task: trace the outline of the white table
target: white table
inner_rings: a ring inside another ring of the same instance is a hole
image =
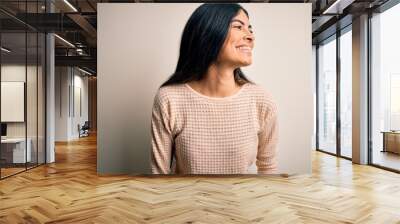
[[[31,162],[31,143],[32,143],[30,138],[27,138],[27,142],[28,142],[27,146],[27,150],[25,151],[25,138],[7,138],[5,139],[1,139],[1,144],[4,145],[14,145],[13,152],[13,163],[20,163]],[[27,161],[24,160],[27,158]]]

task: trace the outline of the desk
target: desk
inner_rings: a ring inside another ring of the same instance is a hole
[[[20,163],[31,162],[31,140],[29,137],[27,140],[28,144],[27,145],[26,155],[25,152],[25,138],[7,138],[5,139],[1,139],[2,148],[2,152],[1,152],[3,159],[5,159],[7,164],[8,163]],[[27,161],[24,160],[27,158]]]
[[[383,151],[381,152],[390,152],[400,154],[400,132],[398,131],[388,131],[384,132],[380,132],[383,133]]]

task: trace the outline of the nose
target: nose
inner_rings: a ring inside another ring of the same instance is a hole
[[[250,30],[246,30],[248,31],[245,31],[244,38],[246,40],[251,41],[249,42],[254,41],[254,35]]]
[[[254,35],[250,32],[249,32],[244,35],[244,39],[251,42],[254,41]]]

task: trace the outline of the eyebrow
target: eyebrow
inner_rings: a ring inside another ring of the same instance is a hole
[[[244,25],[246,24],[242,21],[238,19],[234,19],[230,22],[234,23],[232,22],[239,22],[243,25]],[[252,28],[252,26],[250,25],[247,27]]]

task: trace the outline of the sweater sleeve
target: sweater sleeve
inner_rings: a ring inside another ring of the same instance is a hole
[[[152,111],[151,128],[151,142],[152,146],[151,155],[151,169],[153,174],[170,174],[171,170],[170,166],[172,149],[173,145],[173,141],[172,132],[170,126],[170,119],[164,104],[165,100],[160,94],[159,91],[155,97]]]
[[[276,173],[277,169],[276,153],[277,149],[278,135],[278,126],[276,106],[272,103],[268,109],[264,113],[261,130],[258,135],[259,142],[258,147],[257,158],[256,162],[258,174],[271,174]]]

